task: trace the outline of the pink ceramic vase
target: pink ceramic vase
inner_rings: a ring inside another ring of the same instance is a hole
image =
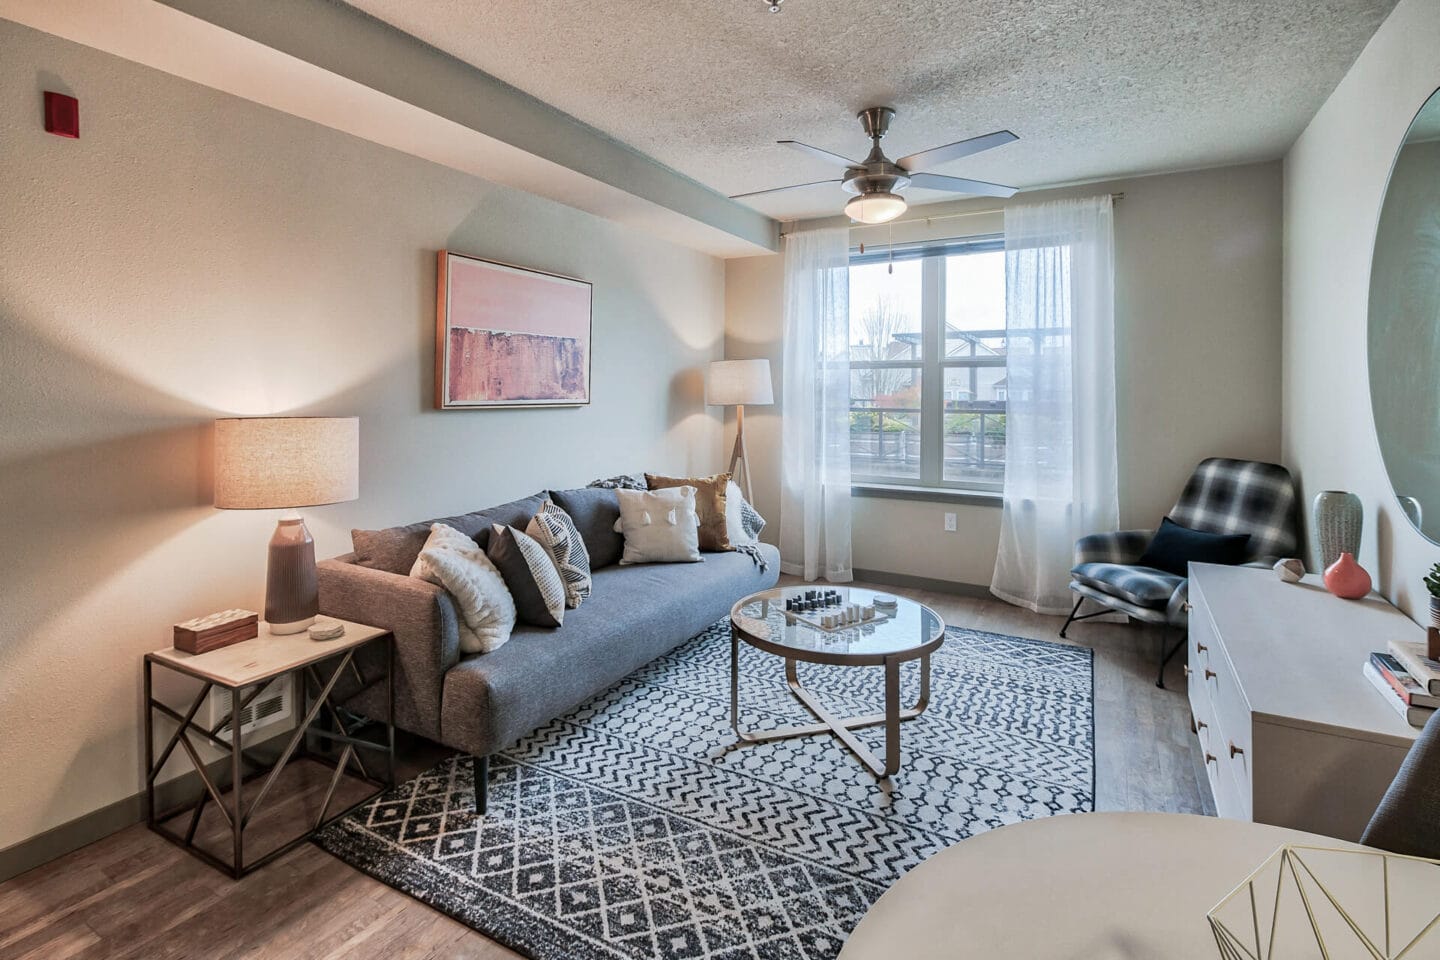
[[[1323,580],[1327,590],[1337,597],[1348,599],[1358,599],[1367,596],[1371,589],[1372,583],[1371,577],[1349,552],[1343,552],[1324,573]]]

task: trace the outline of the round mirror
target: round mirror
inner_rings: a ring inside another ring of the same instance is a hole
[[[1431,541],[1440,542],[1440,94],[1439,90],[1421,107],[1396,155],[1378,223],[1371,272],[1369,304],[1368,349],[1371,398],[1379,444],[1392,488],[1409,521]]]

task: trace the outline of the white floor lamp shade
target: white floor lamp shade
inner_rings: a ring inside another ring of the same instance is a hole
[[[773,387],[768,359],[711,361],[707,383],[707,401],[709,405],[736,406],[736,436],[729,471],[737,483],[741,482],[741,470],[743,466],[743,488],[747,500],[753,501],[748,460],[744,440],[744,405],[773,405]]]
[[[288,509],[358,499],[358,418],[225,418],[215,422],[215,506],[226,509]],[[283,516],[269,545],[265,615],[272,633],[299,633],[311,625],[319,609],[313,539],[299,514]]]

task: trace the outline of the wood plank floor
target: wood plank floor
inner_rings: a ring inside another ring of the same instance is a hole
[[[138,825],[0,885],[0,960],[239,958],[512,958],[516,955],[424,905],[365,876],[307,843],[237,884]],[[1211,812],[1198,785],[1198,751],[1193,745],[1178,656],[1167,676],[1168,691],[1154,687],[1155,633],[1149,628],[1091,621],[1071,627],[1071,642],[1095,649],[1097,809]],[[1060,620],[1038,616],[992,599],[880,587],[927,603],[951,625],[1054,641]],[[314,789],[324,789],[318,774],[296,774],[316,779],[274,810],[272,823],[278,830],[314,814]],[[399,768],[402,777],[426,768],[444,754],[432,744],[410,743]]]

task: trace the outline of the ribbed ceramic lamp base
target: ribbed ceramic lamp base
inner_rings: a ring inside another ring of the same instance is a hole
[[[281,519],[269,544],[265,609],[265,618],[272,634],[289,634],[302,632],[314,623],[318,610],[318,593],[314,543],[301,517]]]

